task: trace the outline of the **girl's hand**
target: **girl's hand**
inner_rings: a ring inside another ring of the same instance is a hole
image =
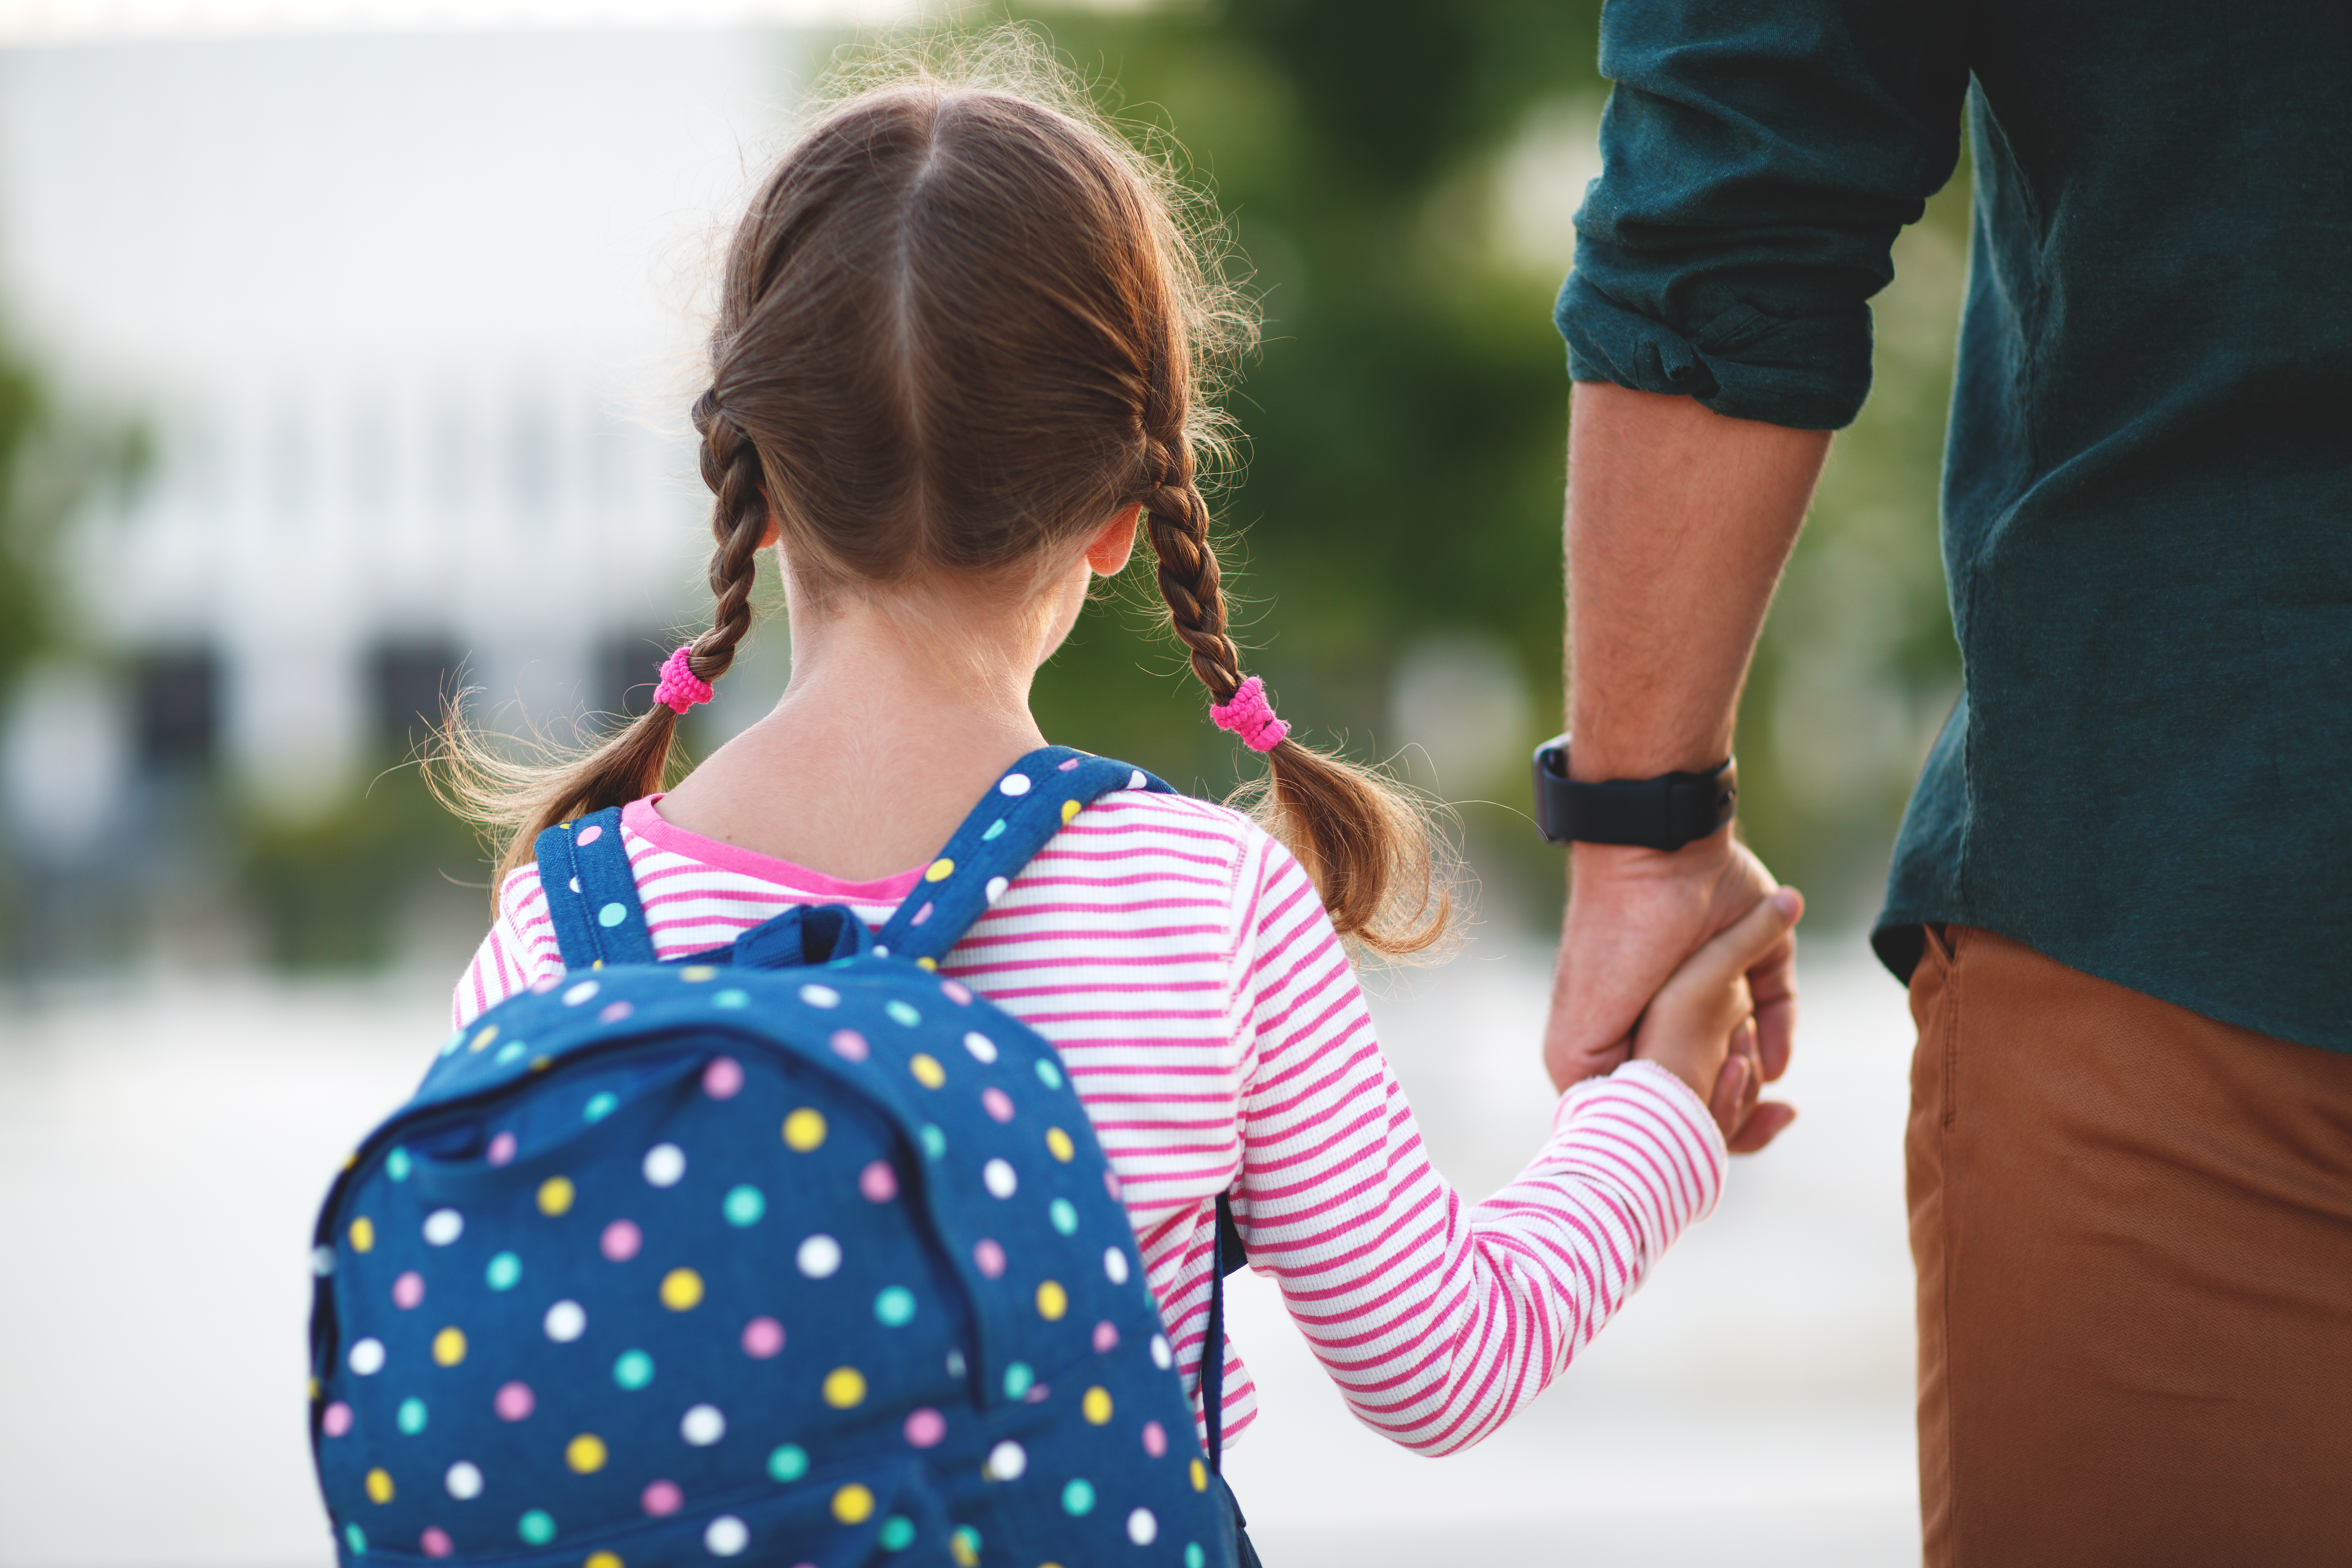
[[[1802,896],[1785,887],[1761,899],[1738,920],[1698,948],[1675,969],[1647,1006],[1636,1029],[1631,1056],[1656,1062],[1683,1079],[1706,1102],[1734,1152],[1759,1147],[1794,1116],[1790,1107],[1756,1105],[1765,1078],[1758,1054],[1754,1004],[1746,974],[1770,949],[1784,942],[1803,911]]]

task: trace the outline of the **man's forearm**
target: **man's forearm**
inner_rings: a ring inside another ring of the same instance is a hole
[[[1719,416],[1690,398],[1636,392],[1607,383],[1580,383],[1573,388],[1566,531],[1572,775],[1580,779],[1638,778],[1714,767],[1729,754],[1738,695],[1772,591],[1811,500],[1830,443],[1829,434]]]

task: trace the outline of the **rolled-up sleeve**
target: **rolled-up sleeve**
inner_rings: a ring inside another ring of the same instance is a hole
[[[1871,297],[1893,278],[1892,242],[1954,171],[1968,72],[1955,8],[1920,0],[1611,0],[1601,16],[1601,71],[1616,84],[1601,127],[1603,169],[1578,214],[1576,262],[1555,307],[1573,379],[1696,397],[1720,414],[1802,428],[1838,429],[1854,419],[1871,384]]]

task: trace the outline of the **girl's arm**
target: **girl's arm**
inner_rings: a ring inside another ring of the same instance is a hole
[[[452,1014],[454,1026],[461,1028],[496,1004],[520,993],[543,975],[562,972],[560,954],[535,865],[527,865],[509,874],[500,889],[498,916],[453,993]]]
[[[1551,1135],[1516,1181],[1480,1205],[1467,1205],[1429,1163],[1411,1110],[1378,1046],[1361,990],[1307,876],[1286,851],[1268,846],[1251,928],[1244,933],[1255,1052],[1242,1096],[1244,1158],[1235,1208],[1254,1267],[1277,1280],[1292,1317],[1360,1419],[1395,1442],[1429,1454],[1454,1452],[1485,1437],[1546,1386],[1612,1316],[1681,1230],[1713,1208],[1725,1177],[1726,1146],[1707,1110],[1683,1081],[1654,1062],[1637,1061],[1570,1089],[1558,1103]]]

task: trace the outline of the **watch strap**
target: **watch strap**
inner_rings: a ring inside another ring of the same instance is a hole
[[[1672,772],[1651,779],[1580,782],[1569,778],[1569,737],[1563,733],[1536,748],[1533,769],[1538,827],[1549,843],[1562,844],[1573,841],[1637,846],[1671,852],[1719,831],[1736,814],[1737,768],[1732,759],[1706,773]]]

